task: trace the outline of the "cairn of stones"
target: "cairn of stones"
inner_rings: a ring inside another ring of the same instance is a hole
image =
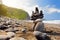
[[[43,27],[42,24],[43,26],[43,21],[42,23],[44,15],[42,10],[39,11],[38,6],[37,8],[36,6],[35,11],[36,12],[32,11],[31,21],[32,19],[34,23],[35,24],[33,28],[33,30],[35,30],[42,31]],[[38,29],[39,27],[40,29],[41,30]]]
[[[44,15],[43,17],[43,11],[41,9],[40,13],[38,7],[36,7],[35,9],[35,13],[33,10],[32,13],[31,20],[42,19],[43,19]]]
[[[48,37],[47,34],[48,33],[41,33],[45,30],[44,27],[44,23],[42,22],[43,20],[44,15],[42,10],[39,11],[38,6],[37,8],[36,6],[35,11],[36,12],[32,11],[31,21],[32,19],[34,24],[35,24],[33,28],[33,32],[34,30],[33,34],[36,36],[37,40],[47,40],[46,36],[47,37]],[[50,39],[48,39],[48,40],[49,40]]]

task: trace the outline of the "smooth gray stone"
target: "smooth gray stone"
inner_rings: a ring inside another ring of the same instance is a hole
[[[33,35],[37,36],[41,35],[41,32],[37,31],[35,31],[34,30]]]
[[[42,32],[44,31],[44,23],[40,22],[39,21],[36,25],[34,30]]]
[[[7,36],[10,38],[15,36],[15,33],[13,32],[9,32],[8,31]]]
[[[22,37],[15,37],[10,39],[11,40],[27,40]]]

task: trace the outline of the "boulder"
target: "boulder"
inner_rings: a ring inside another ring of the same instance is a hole
[[[35,27],[34,30],[42,32],[45,30],[44,27],[44,23],[40,22],[38,22]]]

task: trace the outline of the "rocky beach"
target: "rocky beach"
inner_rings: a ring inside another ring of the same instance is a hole
[[[36,32],[34,30],[33,32],[34,22],[30,20],[29,21],[25,20],[23,20],[13,19],[8,17],[0,16],[0,40],[37,40],[37,38],[35,36]],[[53,40],[60,40],[60,31],[59,30],[60,28],[58,28],[59,26],[55,24],[56,25],[52,24],[48,24],[44,23],[44,30],[45,28],[44,32],[39,32],[41,33],[37,32],[38,34],[36,35],[40,34],[39,35],[43,34],[42,35],[45,33],[47,34],[47,37],[48,35],[50,39]],[[38,26],[36,28],[40,28]],[[41,22],[40,21],[40,23],[41,23]],[[42,26],[41,25],[41,27],[42,27]],[[55,28],[55,26],[56,26],[56,27]],[[36,30],[37,29],[35,29],[35,30]]]

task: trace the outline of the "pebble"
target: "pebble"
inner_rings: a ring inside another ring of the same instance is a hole
[[[0,35],[0,40],[3,39],[5,39],[9,36],[5,35]]]
[[[15,36],[15,33],[13,32],[9,32],[8,31],[7,36],[10,38]]]
[[[42,22],[42,19],[36,19],[35,22]]]
[[[10,39],[11,40],[27,40],[22,37],[15,37]]]
[[[25,28],[21,30],[24,34],[25,33],[27,32],[27,29]]]
[[[38,31],[35,31],[32,33],[36,36],[40,35],[42,33]]]

